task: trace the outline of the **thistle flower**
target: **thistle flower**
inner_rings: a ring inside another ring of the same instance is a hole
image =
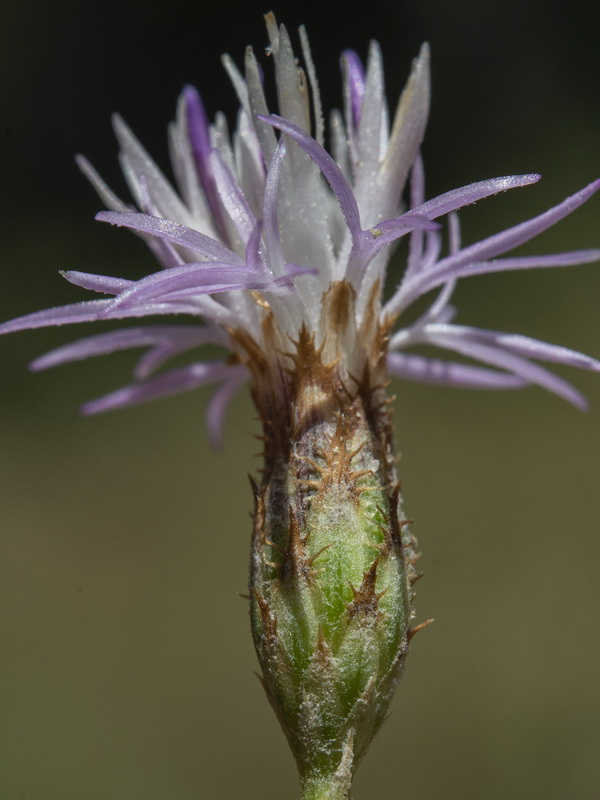
[[[453,324],[451,296],[458,278],[492,272],[579,264],[600,259],[600,249],[539,256],[503,256],[573,212],[600,188],[598,180],[538,216],[471,245],[461,246],[456,210],[491,195],[537,182],[538,174],[491,178],[426,200],[420,149],[429,110],[429,51],[425,45],[415,62],[390,126],[385,98],[381,52],[372,43],[365,69],[353,51],[342,55],[344,110],[332,112],[329,130],[331,154],[324,147],[325,127],[314,67],[304,29],[299,30],[306,72],[297,64],[286,30],[267,15],[269,50],[274,65],[279,115],[270,113],[264,96],[262,72],[251,49],[246,52],[244,77],[226,55],[223,61],[241,105],[232,137],[222,114],[210,125],[199,95],[191,86],[183,90],[169,135],[177,193],[121,119],[114,118],[123,171],[138,208],[123,204],[83,157],[77,161],[108,208],[96,218],[135,231],[151,249],[162,269],[136,281],[75,271],[62,273],[72,283],[107,297],[30,314],[0,326],[0,333],[70,323],[175,314],[190,315],[192,324],[146,325],[95,335],[57,349],[33,362],[33,370],[130,348],[148,348],[135,367],[135,382],[83,407],[86,414],[106,411],[212,383],[218,385],[207,410],[209,435],[218,442],[227,403],[247,379],[263,423],[265,464],[260,486],[256,484],[251,566],[251,607],[253,631],[266,691],[293,749],[306,798],[346,798],[355,768],[384,717],[414,631],[412,601],[417,546],[402,509],[386,388],[390,375],[436,384],[485,389],[511,389],[538,384],[582,408],[586,401],[574,387],[535,362],[542,361],[600,371],[600,362],[566,348],[517,335]],[[210,342],[229,352],[222,358],[159,372],[171,358]],[[408,256],[401,282],[385,294],[387,267],[396,242],[408,236]],[[478,361],[480,365],[424,357],[406,352],[412,345],[429,344]],[[434,290],[438,292],[425,313],[405,327],[396,327],[407,307]],[[442,255],[443,231],[436,219],[448,218],[448,254]]]

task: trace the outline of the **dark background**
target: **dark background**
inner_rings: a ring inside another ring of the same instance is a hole
[[[127,382],[134,357],[124,354],[33,376],[25,368],[30,358],[93,328],[16,334],[0,342],[0,797],[4,800],[189,800],[200,797],[280,799],[297,795],[294,768],[282,735],[257,682],[244,600],[251,497],[245,473],[257,469],[254,414],[245,393],[230,411],[223,453],[212,455],[203,430],[204,391],[88,420],[77,416],[78,404]],[[540,390],[483,394],[396,384],[397,436],[406,501],[424,552],[417,618],[437,621],[417,638],[389,720],[358,773],[355,798],[584,800],[597,797],[600,786],[600,723],[598,569],[600,379],[564,370],[592,401],[585,415]],[[261,6],[252,3],[58,2],[6,5],[0,28],[0,106],[2,209],[0,311],[3,318],[82,298],[83,292],[59,279],[59,268],[135,277],[155,269],[151,257],[133,237],[92,221],[101,205],[75,167],[72,155],[83,151],[120,195],[124,195],[109,118],[119,110],[161,165],[167,170],[166,128],[184,82],[200,88],[211,115],[222,108],[234,123],[235,97],[218,62],[223,50],[241,64],[245,44],[266,45]],[[422,0],[418,3],[379,1],[350,16],[340,4],[275,4],[273,9],[292,31],[303,21],[308,27],[326,108],[340,104],[339,52],[350,45],[364,56],[371,37],[383,44],[389,102],[394,104],[421,43],[430,40],[433,56],[433,109],[424,150],[430,196],[470,181],[510,173],[542,171],[543,183],[480,204],[461,215],[467,243],[546,208],[600,175],[600,82],[598,32],[585,3]],[[599,356],[600,268],[591,266],[471,279],[458,290],[459,321],[546,338]],[[600,202],[597,198],[529,248],[532,253],[600,245]]]

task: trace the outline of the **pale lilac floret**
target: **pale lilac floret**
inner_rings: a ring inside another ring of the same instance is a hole
[[[354,129],[358,128],[365,89],[365,76],[364,67],[359,57],[354,51],[348,50],[343,53],[341,61],[343,70],[345,91],[344,92],[344,97],[346,105],[346,118],[351,119]]]
[[[390,373],[403,379],[449,386],[484,389],[510,389],[538,384],[583,409],[586,401],[575,388],[534,361],[600,371],[600,363],[586,355],[524,336],[454,324],[455,310],[449,303],[457,279],[490,272],[581,264],[600,259],[600,249],[535,256],[505,256],[570,214],[600,189],[597,180],[546,212],[474,244],[462,247],[456,210],[492,195],[539,181],[537,173],[478,181],[426,201],[420,148],[429,110],[429,51],[423,46],[391,122],[386,105],[381,52],[376,44],[371,45],[366,67],[352,50],[342,55],[344,111],[331,113],[331,155],[324,147],[325,128],[314,64],[304,29],[299,32],[313,108],[308,107],[305,76],[301,79],[288,34],[269,15],[267,25],[278,93],[278,114],[270,113],[264,94],[262,72],[251,50],[247,51],[243,76],[228,56],[223,61],[241,105],[232,137],[222,114],[210,123],[198,92],[189,86],[183,90],[169,137],[176,188],[171,185],[120,117],[114,119],[122,169],[136,206],[123,203],[82,156],[77,161],[107,207],[96,219],[133,231],[149,246],[162,269],[136,281],[75,271],[62,272],[67,281],[106,297],[37,312],[3,324],[0,333],[69,323],[177,314],[193,317],[189,324],[143,325],[95,335],[57,349],[33,361],[34,371],[124,349],[145,348],[134,370],[135,382],[83,407],[85,414],[108,410],[211,384],[217,385],[206,414],[212,442],[218,442],[227,404],[249,376],[245,365],[229,354],[236,353],[232,332],[243,330],[261,346],[265,303],[281,331],[293,341],[302,325],[318,335],[322,296],[332,281],[348,281],[355,291],[357,329],[375,288],[379,291],[381,322],[401,320],[404,310],[435,288],[439,293],[419,320],[391,334],[387,359]],[[382,303],[387,267],[396,242],[408,235],[408,254],[402,280]],[[222,349],[222,357],[159,372],[170,359],[209,344]],[[405,351],[415,345],[432,345],[483,365],[425,357]],[[447,253],[443,253],[443,218],[447,220]]]

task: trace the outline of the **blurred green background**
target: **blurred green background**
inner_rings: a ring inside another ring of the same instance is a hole
[[[34,376],[26,372],[29,359],[92,328],[17,334],[0,342],[0,798],[6,800],[178,800],[239,797],[277,800],[298,795],[293,763],[257,680],[244,599],[251,496],[245,473],[257,470],[254,413],[245,393],[230,410],[223,453],[209,452],[202,419],[207,394],[200,392],[92,419],[78,417],[78,404],[128,382],[133,356],[116,356]],[[434,616],[437,622],[416,638],[391,715],[356,777],[355,798],[583,800],[600,796],[599,494],[600,380],[592,375],[564,371],[590,398],[591,411],[585,415],[540,390],[483,394],[396,384],[397,440],[406,504],[422,546],[425,577],[419,585],[418,621]],[[69,268],[133,277],[155,269],[151,257],[133,237],[92,222],[100,204],[73,165],[72,153],[83,150],[116,190],[124,194],[108,115],[118,109],[166,169],[166,131],[180,87],[189,80],[201,89],[211,113],[223,107],[232,122],[236,103],[217,59],[223,49],[241,63],[244,44],[266,45],[259,4],[58,1],[5,6],[0,33],[3,227],[0,308],[2,319],[84,296],[56,273]],[[466,242],[543,210],[600,175],[600,56],[589,4],[574,2],[383,2],[351,15],[338,4],[273,4],[290,28],[307,23],[327,108],[340,103],[337,59],[344,46],[364,54],[371,36],[383,43],[390,100],[395,100],[422,39],[433,49],[433,110],[425,149],[429,195],[496,174],[541,171],[543,183],[486,201],[462,214]],[[599,357],[600,270],[592,266],[471,279],[458,290],[459,321],[546,338]],[[529,249],[540,252],[600,245],[600,202],[597,198]]]

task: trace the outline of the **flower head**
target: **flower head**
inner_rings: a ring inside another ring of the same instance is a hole
[[[390,125],[384,93],[382,61],[378,45],[371,45],[366,70],[353,52],[343,54],[344,111],[332,113],[329,131],[332,154],[324,148],[325,128],[314,67],[305,33],[299,31],[306,72],[298,66],[286,30],[266,16],[280,114],[268,112],[260,68],[251,50],[247,50],[244,78],[227,56],[223,59],[241,105],[232,137],[222,115],[210,125],[199,95],[190,86],[183,91],[170,137],[176,192],[120,118],[115,119],[123,171],[138,208],[123,204],[83,157],[78,162],[109,209],[96,218],[135,231],[152,250],[162,268],[137,281],[72,271],[63,273],[68,281],[106,297],[39,312],[0,325],[0,333],[68,323],[176,314],[191,317],[187,324],[143,325],[92,336],[50,352],[33,363],[34,370],[128,348],[148,348],[136,366],[134,383],[83,407],[88,413],[108,410],[211,383],[218,385],[208,410],[209,433],[217,440],[228,401],[247,378],[263,423],[265,449],[261,485],[256,485],[251,564],[251,610],[253,631],[266,691],[287,735],[300,771],[304,798],[347,798],[354,770],[383,719],[413,634],[412,585],[416,579],[417,543],[404,516],[395,465],[391,420],[385,389],[390,374],[414,381],[503,390],[537,383],[582,408],[586,402],[572,386],[534,362],[545,361],[600,371],[600,362],[570,350],[523,336],[453,324],[452,293],[458,278],[498,271],[572,265],[600,259],[600,249],[527,257],[504,255],[558,222],[600,189],[598,180],[537,217],[463,248],[455,211],[489,195],[537,182],[535,174],[488,179],[426,200],[420,150],[429,108],[429,52],[422,47]],[[172,357],[211,342],[229,351],[226,357],[159,372]],[[396,241],[408,236],[408,259],[400,284],[384,294],[387,267]],[[412,345],[430,344],[477,361],[482,365],[426,358],[406,352]],[[418,320],[400,328],[404,310],[435,289],[438,294]],[[448,254],[442,255],[442,217],[448,217]]]
[[[342,347],[348,373],[361,374],[366,360],[385,356],[389,373],[410,380],[458,386],[495,389],[539,384],[583,408],[585,401],[575,388],[534,362],[539,360],[598,370],[599,362],[578,353],[522,336],[452,324],[451,295],[457,279],[486,272],[571,265],[599,259],[600,249],[541,256],[499,258],[570,214],[600,188],[598,180],[541,215],[472,245],[462,247],[455,210],[493,194],[537,182],[538,174],[487,179],[425,201],[423,169],[419,153],[429,110],[429,52],[425,45],[416,61],[390,125],[385,97],[381,52],[372,44],[365,69],[355,52],[343,53],[344,111],[331,113],[329,132],[331,155],[324,149],[325,127],[315,71],[304,29],[299,32],[306,70],[299,68],[286,31],[268,14],[269,51],[274,63],[279,115],[271,114],[266,104],[262,72],[251,49],[246,52],[244,77],[226,55],[223,60],[241,105],[232,137],[222,114],[210,125],[199,94],[189,86],[181,93],[176,118],[169,131],[176,192],[120,117],[114,117],[122,168],[138,209],[119,200],[82,156],[77,161],[108,208],[96,218],[132,230],[145,240],[162,269],[136,281],[72,271],[62,273],[68,281],[106,297],[30,314],[0,326],[0,333],[69,323],[175,314],[191,317],[188,324],[144,325],[92,336],[50,352],[32,363],[34,370],[128,348],[148,348],[135,367],[135,383],[83,406],[86,413],[105,411],[211,383],[218,385],[208,410],[209,433],[217,441],[227,403],[247,377],[258,379],[256,353],[262,353],[275,371],[289,368],[289,345],[306,329],[318,346],[333,348],[331,305],[322,301],[334,286],[344,284],[348,319]],[[207,343],[218,344],[235,355],[156,373],[172,357]],[[402,280],[383,303],[387,266],[397,240],[409,236],[408,259]],[[413,345],[427,343],[481,362],[486,366],[423,357],[406,352]],[[421,319],[393,332],[405,309],[420,297],[436,289],[440,292]],[[442,232],[437,221],[448,217],[449,254],[442,255]]]

